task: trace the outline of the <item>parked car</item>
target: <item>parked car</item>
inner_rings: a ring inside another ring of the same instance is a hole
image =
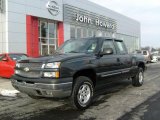
[[[157,60],[160,61],[160,53],[152,53],[152,57],[159,59]]]
[[[152,58],[151,62],[154,63],[158,62],[158,57],[153,55],[152,54]]]
[[[142,54],[144,55],[146,63],[150,63],[152,59],[151,53],[147,50],[142,50]]]
[[[11,77],[14,73],[14,69],[16,62],[17,61],[22,59],[26,59],[27,57],[27,55],[19,53],[3,53],[5,54],[0,54],[0,77],[8,78],[12,78]]]
[[[142,86],[144,79],[145,62],[144,58],[139,58],[134,55],[128,54],[124,41],[110,38],[93,37],[95,38],[89,38],[73,40],[68,40],[58,49],[54,55],[50,56],[43,57],[19,61],[16,65],[16,69],[15,74],[13,77],[12,82],[13,87],[23,93],[25,93],[32,98],[37,99],[42,97],[51,98],[71,98],[71,102],[74,107],[80,109],[86,109],[91,103],[94,95],[97,90],[104,88],[107,84],[130,78],[132,78],[132,85],[137,87]]]

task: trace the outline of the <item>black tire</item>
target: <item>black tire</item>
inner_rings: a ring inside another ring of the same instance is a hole
[[[143,85],[144,79],[144,72],[142,68],[139,68],[137,75],[136,74],[133,78],[132,76],[132,85],[136,87],[139,87]]]
[[[75,83],[74,84],[72,93],[71,97],[71,101],[72,105],[75,109],[85,110],[84,109],[88,108],[92,101],[93,96],[94,92],[94,87],[93,83],[90,79],[90,78],[83,76],[79,76],[79,77],[75,79]]]

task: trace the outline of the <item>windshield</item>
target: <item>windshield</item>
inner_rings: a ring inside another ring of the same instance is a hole
[[[9,54],[9,55],[12,60],[16,60],[16,61],[24,59],[27,59],[27,55],[23,54]]]
[[[94,53],[97,47],[97,40],[89,39],[80,39],[78,40],[69,40],[65,42],[63,46],[59,48],[56,52],[61,53]]]

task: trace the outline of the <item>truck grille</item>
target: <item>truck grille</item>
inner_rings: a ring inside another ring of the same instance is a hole
[[[42,67],[42,63],[19,63],[20,66],[18,68],[15,72],[17,75],[29,78],[37,78],[41,77],[41,73],[42,69],[41,71]]]
[[[42,63],[20,63],[20,68],[25,68],[25,67],[37,69],[41,69],[42,67]]]

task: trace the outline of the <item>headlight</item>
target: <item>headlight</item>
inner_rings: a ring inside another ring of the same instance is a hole
[[[44,77],[53,78],[59,78],[59,72],[44,72]]]
[[[58,69],[59,68],[61,63],[59,62],[55,62],[53,63],[47,63],[45,66],[45,68],[51,68]]]

